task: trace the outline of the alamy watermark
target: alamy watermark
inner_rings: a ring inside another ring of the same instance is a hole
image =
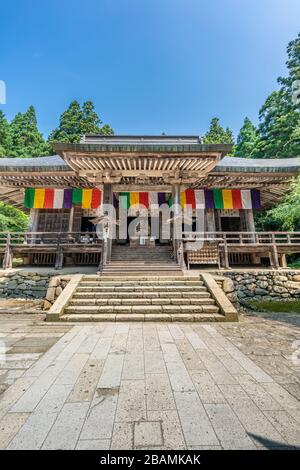
[[[0,80],[0,105],[6,104],[6,85],[4,81],[2,80]]]

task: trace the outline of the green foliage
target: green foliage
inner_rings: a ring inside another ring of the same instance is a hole
[[[238,135],[234,155],[236,156],[250,158],[255,150],[258,140],[258,136],[257,129],[247,116],[244,121],[243,125]]]
[[[204,136],[203,140],[205,144],[218,144],[227,143],[232,144],[234,143],[234,139],[232,131],[228,128],[224,129],[219,123],[219,118],[215,117],[213,118],[212,118],[208,132]]]
[[[300,177],[297,177],[292,183],[292,189],[280,203],[275,207],[269,210],[256,215],[256,228],[259,230],[275,230],[298,231],[300,230]]]
[[[280,86],[280,90],[272,92],[261,108],[259,114],[259,124],[257,132],[257,139],[255,139],[255,133],[248,122],[245,128],[245,121],[239,135],[242,144],[242,151],[239,147],[239,138],[235,155],[242,155],[243,151],[250,151],[244,154],[245,157],[249,156],[259,158],[284,158],[300,156],[300,103],[295,103],[292,98],[293,94],[293,84],[300,79],[300,32],[296,39],[292,41],[288,44],[287,51],[288,59],[286,63],[288,73],[287,77],[279,77],[277,81]]]
[[[8,122],[3,112],[0,109],[0,157],[4,157],[4,156],[8,155],[9,150],[11,145],[10,144],[10,127]]]
[[[44,140],[42,135],[37,128],[37,122],[35,108],[31,105],[25,113],[18,113],[12,121],[10,125],[10,147],[8,156],[13,157],[36,157],[48,155],[51,153],[51,148]]]
[[[59,142],[78,143],[83,134],[93,133],[107,135],[112,135],[113,131],[110,126],[106,124],[101,127],[103,123],[98,115],[95,111],[94,104],[90,101],[85,102],[81,107],[77,100],[73,100],[65,112],[63,112],[60,118],[59,127],[52,131],[48,140],[50,142]]]
[[[0,232],[4,231],[19,232],[26,231],[28,228],[28,217],[25,213],[18,209],[0,202]]]

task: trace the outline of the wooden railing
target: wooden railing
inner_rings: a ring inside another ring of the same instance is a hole
[[[218,239],[223,243],[242,245],[247,245],[251,244],[258,245],[270,244],[283,245],[300,245],[300,232],[183,232],[183,236],[182,240],[186,242],[189,241],[202,241]]]
[[[286,254],[300,253],[300,232],[183,232],[182,240],[185,247],[185,252],[191,252],[198,249],[200,255],[204,248],[209,249],[209,243],[218,243],[219,248],[219,253],[223,260],[222,264],[225,268],[229,268],[230,261],[235,257],[242,257],[242,255],[248,255],[252,260],[253,264],[259,264],[261,258],[268,257],[270,261],[271,266],[275,268],[286,267]]]
[[[90,256],[94,261],[98,256],[101,268],[103,261],[103,247],[105,243],[98,236],[95,232],[0,232],[0,253],[3,259],[3,268],[10,268],[12,265],[12,260],[14,256],[32,259],[34,264],[37,258],[46,255],[52,259],[56,269],[63,267],[64,256],[70,256],[72,259],[80,254]]]
[[[94,232],[8,232],[0,232],[0,245],[6,245],[9,238],[9,240],[11,245],[17,246],[18,245],[58,245],[70,245],[74,244],[83,245],[98,244],[102,244],[102,240],[98,238],[97,234]]]

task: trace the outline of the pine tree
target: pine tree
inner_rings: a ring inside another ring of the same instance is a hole
[[[298,37],[289,43],[287,49],[288,59],[286,63],[288,71],[288,77],[278,77],[278,83],[282,86],[279,90],[272,93],[267,99],[260,111],[259,116],[260,121],[259,128],[259,133],[260,137],[253,155],[261,158],[273,157],[277,158],[284,157],[300,156],[300,103],[295,103],[292,98],[293,96],[293,84],[300,79],[300,32]]]
[[[11,147],[10,142],[10,126],[3,112],[0,109],[0,157],[2,157],[9,156],[10,148]]]
[[[18,113],[11,122],[10,127],[10,156],[15,157],[36,157],[48,155],[51,153],[51,148],[44,140],[42,135],[38,129],[35,108],[31,105],[25,113]]]
[[[241,128],[237,138],[237,143],[235,149],[234,155],[237,156],[244,157],[248,158],[252,156],[255,150],[257,145],[258,139],[257,129],[248,117],[246,117],[243,124],[242,128]]]
[[[212,118],[208,132],[205,135],[203,141],[207,144],[213,144],[228,143],[232,144],[234,143],[234,139],[232,131],[228,128],[224,129],[219,123],[219,118],[215,117],[213,118]]]
[[[90,101],[84,102],[82,108],[78,102],[79,101],[73,100],[66,111],[62,113],[60,118],[59,127],[52,131],[48,138],[49,142],[59,142],[78,143],[83,134],[94,133],[106,135],[112,135],[113,131],[108,124],[101,127],[103,123],[98,115],[95,111],[94,104]]]

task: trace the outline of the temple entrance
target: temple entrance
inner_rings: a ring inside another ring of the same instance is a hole
[[[221,225],[221,231],[226,232],[237,232],[241,231],[241,221],[239,217],[220,217]]]

